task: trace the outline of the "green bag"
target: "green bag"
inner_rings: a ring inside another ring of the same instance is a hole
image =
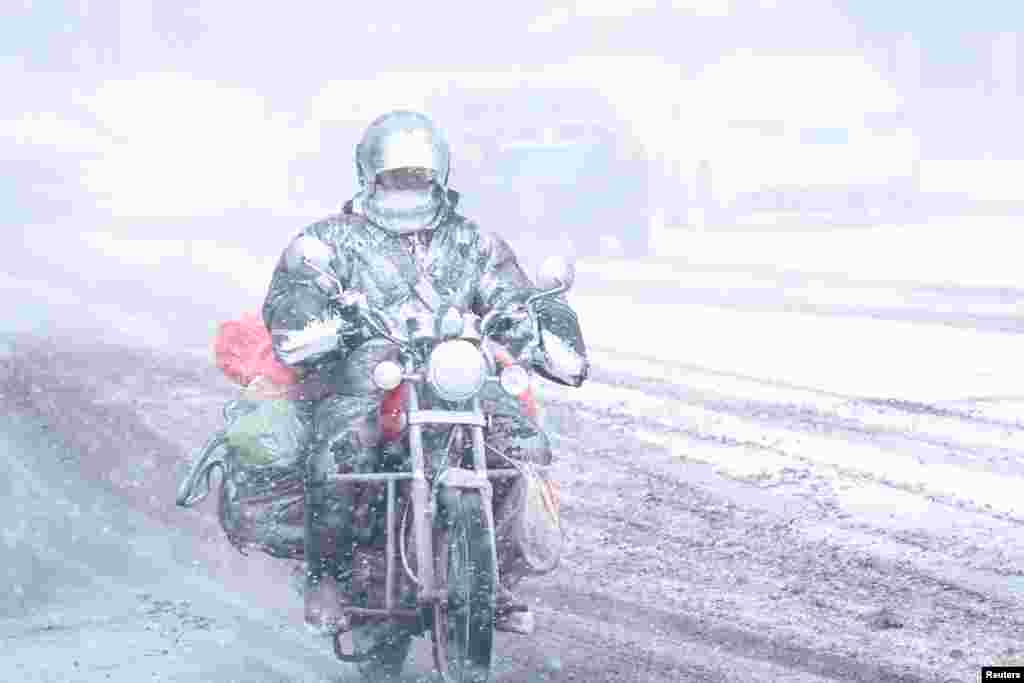
[[[309,434],[310,426],[308,419],[297,402],[289,399],[262,399],[258,400],[242,400],[235,402],[226,432],[227,444],[234,449],[238,464],[243,467],[277,464],[283,466],[294,462],[299,456],[300,449]]]
[[[312,409],[309,402],[278,398],[242,399],[229,402],[225,409],[226,425],[223,432],[226,447],[225,463],[226,469],[219,510],[221,525],[231,543],[243,553],[250,547],[278,558],[302,559],[304,551],[304,482],[303,452],[306,440],[312,437]]]

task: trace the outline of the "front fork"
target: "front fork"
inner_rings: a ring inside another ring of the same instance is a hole
[[[474,489],[480,491],[485,522],[492,537],[495,532],[492,502],[493,492],[489,477],[506,474],[501,470],[490,474],[487,469],[483,419],[479,398],[472,400],[471,410],[464,413],[446,413],[442,411],[432,415],[429,421],[416,419],[420,413],[418,387],[414,379],[406,394],[411,469],[411,473],[336,474],[325,477],[328,481],[353,483],[385,481],[387,485],[386,571],[384,609],[348,607],[348,614],[372,617],[398,618],[422,624],[423,608],[432,609],[436,664],[442,671],[447,659],[446,633],[441,633],[437,616],[447,610],[447,576],[443,577],[439,587],[435,567],[448,565],[438,553],[448,553],[448,548],[435,547],[433,508],[430,487],[425,474],[425,454],[423,446],[423,424],[443,424],[447,422],[458,427],[468,425],[472,436],[473,470],[451,467],[442,472],[440,485],[458,489]],[[396,527],[397,482],[409,479],[413,518],[413,531],[417,554],[416,561],[418,574],[415,578],[419,586],[416,610],[396,608],[395,564],[396,544],[404,544],[403,530]],[[366,655],[356,655],[343,652],[339,633],[334,640],[335,655],[344,662],[366,661]],[[497,586],[499,581],[496,544],[491,542],[493,572],[492,585]]]
[[[410,420],[409,439],[412,476],[410,493],[414,517],[413,526],[415,545],[417,552],[417,569],[420,581],[420,589],[417,601],[422,605],[433,600],[435,588],[435,577],[433,557],[433,540],[431,531],[433,526],[433,516],[429,498],[430,490],[425,474],[425,455],[423,447],[423,426]],[[414,383],[407,391],[407,414],[411,416],[419,410],[418,386]]]
[[[413,418],[419,411],[418,387],[414,384],[407,393],[407,405],[410,418],[409,433],[412,472],[411,493],[414,515],[414,529],[420,584],[417,602],[419,607],[430,609],[433,616],[431,620],[434,662],[438,671],[447,674],[449,654],[447,613],[448,605],[448,575],[437,577],[435,567],[447,567],[449,547],[435,547],[436,541],[446,537],[435,533],[434,507],[425,475],[425,453],[423,447],[422,424]],[[487,469],[484,432],[483,424],[473,424],[469,427],[472,436],[473,470],[465,469],[458,465],[451,466],[434,475],[442,478],[434,489],[439,492],[441,487],[478,490],[487,529],[493,538],[495,532],[492,506],[493,492]],[[491,563],[494,572],[491,585],[497,587],[499,579],[497,561],[496,544],[492,541],[489,545],[492,554]],[[483,421],[479,398],[473,398],[470,414],[478,423]],[[462,429],[462,424],[454,423],[454,429]]]
[[[447,552],[447,548],[435,548],[433,502],[430,498],[431,488],[425,474],[426,455],[423,446],[423,425],[410,418],[409,437],[412,476],[410,492],[414,517],[413,533],[417,552],[417,566],[420,582],[418,600],[419,606],[428,606],[447,599],[446,577],[441,577],[439,582],[435,572],[439,552]],[[486,459],[484,427],[478,424],[469,425],[472,438],[473,470],[468,470],[458,467],[453,467],[444,471],[440,485],[461,489],[475,489],[480,491],[487,528],[494,534],[493,506],[493,489],[489,480]],[[419,410],[419,396],[415,383],[406,393],[408,416],[414,416]],[[471,413],[482,418],[480,398],[474,398],[471,404]],[[497,567],[496,558],[492,566]],[[393,593],[389,589],[388,599]],[[456,430],[462,426],[456,423]]]

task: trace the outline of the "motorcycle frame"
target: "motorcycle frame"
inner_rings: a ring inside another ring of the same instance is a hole
[[[435,486],[480,490],[486,523],[492,538],[494,585],[498,586],[499,572],[494,541],[493,494],[491,480],[522,476],[515,468],[489,470],[486,461],[485,429],[488,419],[482,411],[479,396],[472,398],[469,411],[420,410],[419,388],[425,384],[424,375],[417,373],[406,373],[402,379],[409,384],[404,403],[408,420],[408,440],[411,468],[410,472],[342,474],[332,474],[327,478],[330,483],[386,483],[385,591],[383,608],[342,607],[343,611],[352,616],[379,617],[405,622],[420,623],[422,609],[439,609],[447,599],[446,578],[436,576],[435,569],[440,563],[439,552],[446,552],[447,548],[435,547],[433,509],[430,498],[431,485],[426,476],[426,454],[423,444],[423,427],[429,425],[448,425],[468,427],[472,438],[473,468],[455,467],[444,470]],[[416,546],[416,609],[396,608],[396,544],[404,542],[403,529],[396,531],[397,513],[397,482],[411,481],[410,496],[413,518],[413,535]],[[441,638],[435,630],[439,627],[434,619],[435,657],[440,668],[447,654],[441,650]],[[336,653],[343,661],[360,661],[359,655],[342,653],[337,636],[335,642]],[[497,381],[497,376],[490,376],[487,381]]]
[[[461,425],[470,427],[472,439],[473,469],[458,467],[446,469],[441,484],[451,488],[480,490],[482,496],[486,523],[491,535],[493,582],[497,587],[499,580],[492,501],[494,491],[489,479],[516,477],[521,475],[516,469],[487,470],[484,429],[488,422],[481,409],[479,395],[473,397],[470,411],[420,410],[418,389],[426,383],[425,377],[409,365],[401,380],[409,384],[409,391],[405,392],[411,472],[385,473],[331,474],[327,483],[386,483],[385,580],[384,609],[345,606],[342,611],[349,615],[379,617],[418,623],[423,608],[433,608],[436,615],[447,595],[447,584],[439,585],[434,569],[440,559],[434,546],[432,510],[425,470],[425,455],[422,440],[423,425]],[[412,577],[417,585],[417,610],[395,608],[395,558],[396,542],[404,542],[395,533],[397,495],[396,484],[401,481],[411,481],[410,495],[413,511],[413,531],[416,544],[418,577]],[[479,322],[478,335],[472,335],[487,360],[489,372],[486,382],[499,382],[494,361],[483,342],[489,333],[493,322],[509,312],[495,309]],[[559,280],[556,287],[530,295],[525,304],[526,310],[536,301],[566,292],[571,287],[571,280]],[[444,670],[446,655],[437,623],[434,618],[434,655],[439,670]],[[339,299],[345,299],[345,290],[341,282],[304,256],[303,262],[337,286]],[[384,338],[402,345],[363,310],[361,316],[365,324]],[[351,662],[362,661],[362,657],[343,653],[337,634],[334,639],[334,650],[339,659]],[[536,320],[528,314],[536,327]]]

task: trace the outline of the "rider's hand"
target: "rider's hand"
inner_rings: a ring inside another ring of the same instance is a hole
[[[498,335],[518,353],[536,339],[535,322],[529,310],[524,306],[518,306],[509,310],[507,315],[503,315],[498,325]]]
[[[354,290],[347,290],[333,296],[332,300],[338,305],[338,313],[344,322],[340,335],[345,339],[355,338],[361,334],[363,326],[362,313],[367,310],[367,299],[365,293]]]
[[[333,296],[332,298],[340,306],[343,315],[348,314],[357,315],[359,311],[367,306],[367,298],[365,293],[357,290],[347,290]]]

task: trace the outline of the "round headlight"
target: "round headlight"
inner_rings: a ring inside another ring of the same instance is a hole
[[[431,354],[428,366],[428,380],[432,388],[442,399],[450,401],[461,401],[466,400],[477,394],[485,383],[487,372],[485,361],[479,350],[471,342],[458,339],[444,342],[438,345]]]
[[[518,397],[530,389],[530,377],[528,371],[521,365],[515,364],[509,366],[502,370],[499,378],[499,382],[503,390],[512,396]]]
[[[401,383],[403,374],[402,369],[398,364],[392,361],[382,361],[375,366],[372,375],[372,379],[375,386],[380,389],[386,391],[394,389]]]

